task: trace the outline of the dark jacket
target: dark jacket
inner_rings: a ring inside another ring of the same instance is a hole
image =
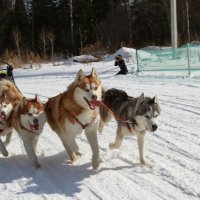
[[[127,74],[128,72],[126,65],[123,59],[115,61],[115,66],[119,66],[120,67],[120,71],[116,74]]]

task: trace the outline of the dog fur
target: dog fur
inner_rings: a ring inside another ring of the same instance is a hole
[[[37,95],[36,94],[34,99],[26,99],[24,96],[21,102],[18,106],[14,108],[12,115],[12,125],[14,128],[19,134],[22,140],[27,154],[32,163],[35,168],[39,168],[40,166],[36,154],[36,148],[40,134],[42,133],[43,127],[46,121],[46,116],[44,104],[41,102]]]
[[[144,142],[145,136],[147,131],[152,132],[156,131],[158,124],[158,120],[160,113],[160,107],[156,96],[152,98],[148,97],[144,97],[144,94],[141,94],[141,96],[136,98],[132,98],[127,95],[126,92],[119,90],[115,89],[107,90],[103,96],[103,101],[107,108],[100,106],[100,114],[101,118],[98,130],[102,133],[104,126],[104,124],[109,122],[114,116],[118,124],[117,125],[116,138],[114,143],[109,144],[110,149],[115,149],[120,148],[121,145],[125,136],[136,135],[137,137],[139,152],[140,159],[140,163],[148,167],[152,167],[152,165],[146,162],[144,156]]]
[[[89,103],[94,99],[101,100],[102,92],[102,86],[95,69],[93,67],[91,74],[86,77],[81,69],[77,74],[75,81],[70,85],[66,91],[54,97],[50,98],[46,104],[47,121],[54,132],[55,131],[57,133],[63,144],[65,149],[69,156],[72,162],[76,160],[80,155],[79,148],[75,140],[77,134],[80,134],[84,129],[88,141],[91,147],[93,155],[92,158],[92,164],[94,169],[98,169],[100,164],[100,160],[98,143],[97,138],[97,131],[99,120],[99,110],[95,106]]]
[[[3,156],[8,156],[8,152],[6,148],[6,147],[10,142],[13,129],[12,125],[11,124],[11,115],[12,111],[17,104],[21,101],[22,97],[21,93],[20,93],[13,82],[7,79],[0,79],[0,151],[2,152]],[[5,136],[6,138],[4,142],[1,139],[2,136]]]

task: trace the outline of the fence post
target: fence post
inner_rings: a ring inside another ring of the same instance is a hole
[[[190,77],[191,74],[190,61],[189,48],[189,44],[187,42],[187,54],[188,68],[188,74]]]
[[[136,48],[136,54],[137,66],[137,73],[140,71],[139,66],[139,61],[138,54],[138,50]]]

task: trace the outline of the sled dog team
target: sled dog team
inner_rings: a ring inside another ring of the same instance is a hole
[[[10,142],[13,129],[19,134],[23,142],[25,150],[33,166],[36,168],[40,167],[36,153],[37,142],[46,121],[52,129],[58,135],[72,163],[81,156],[76,140],[76,136],[84,130],[92,151],[92,165],[95,170],[99,169],[101,160],[99,153],[99,149],[97,135],[97,131],[102,132],[105,123],[107,123],[114,117],[117,123],[116,137],[115,142],[109,144],[110,149],[120,148],[125,136],[136,135],[138,143],[139,155],[141,165],[152,167],[152,165],[145,160],[144,151],[144,142],[146,132],[154,132],[158,127],[158,120],[160,113],[160,109],[157,97],[145,97],[143,93],[138,97],[129,97],[126,92],[116,89],[110,89],[106,91],[102,85],[94,67],[89,75],[85,75],[82,70],[79,70],[74,81],[69,86],[67,90],[54,97],[49,98],[46,103],[42,103],[37,95],[32,99],[28,99],[21,94],[12,81],[5,79],[0,79],[0,153],[4,156],[8,156],[7,146]],[[5,136],[5,140],[1,141],[1,136]]]

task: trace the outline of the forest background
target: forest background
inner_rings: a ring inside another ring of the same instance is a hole
[[[94,54],[97,58],[100,54],[111,53],[123,46],[139,49],[140,48],[153,45],[158,46],[171,46],[170,9],[170,0],[0,0],[0,59],[6,61],[12,61],[16,66],[23,63],[41,61],[55,60],[61,58],[67,58],[76,55],[87,53]],[[200,5],[199,0],[177,0],[178,46],[191,41],[198,41],[200,36]]]

